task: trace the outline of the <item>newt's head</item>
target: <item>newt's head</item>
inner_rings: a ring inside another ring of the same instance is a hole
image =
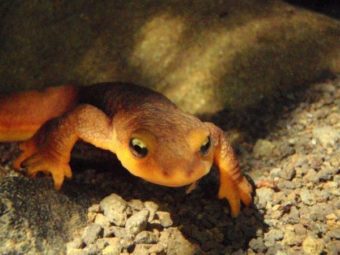
[[[141,115],[136,112],[132,118],[116,119],[115,127],[117,146],[115,152],[124,167],[134,175],[153,183],[165,186],[176,187],[187,185],[196,181],[209,172],[213,161],[213,141],[208,127],[198,119],[192,116],[183,113],[177,110],[159,112],[161,109],[155,109],[151,111],[145,112]]]

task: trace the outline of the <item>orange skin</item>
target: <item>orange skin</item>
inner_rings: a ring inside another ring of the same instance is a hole
[[[218,195],[219,199],[227,199],[230,205],[232,217],[239,214],[241,202],[248,206],[252,200],[252,188],[239,169],[239,165],[231,146],[226,139],[222,130],[213,124],[201,121],[197,118],[181,111],[169,100],[161,94],[136,85],[120,83],[106,83],[80,88],[66,86],[51,88],[41,92],[26,92],[4,96],[0,96],[0,141],[12,141],[25,140],[20,146],[22,153],[14,162],[15,170],[25,166],[27,175],[34,177],[39,172],[51,174],[54,181],[55,188],[60,189],[65,178],[72,178],[72,172],[69,164],[72,148],[78,140],[82,140],[95,146],[115,153],[122,164],[130,173],[150,182],[165,186],[176,187],[192,184],[208,173],[213,163],[218,167],[220,175],[220,183]]]

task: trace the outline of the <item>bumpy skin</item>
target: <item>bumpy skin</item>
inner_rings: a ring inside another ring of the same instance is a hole
[[[122,164],[129,172],[150,182],[166,186],[177,187],[192,184],[209,172],[213,163],[219,168],[220,176],[219,199],[228,199],[231,209],[232,216],[238,216],[241,202],[248,206],[252,200],[251,196],[252,188],[240,171],[238,162],[230,145],[224,136],[223,131],[211,123],[205,123],[196,118],[181,111],[170,101],[162,95],[142,87],[130,84],[116,83],[105,83],[82,88],[67,86],[51,89],[41,92],[27,92],[6,97],[0,97],[0,141],[24,140],[31,136],[31,138],[20,145],[22,153],[14,163],[14,168],[26,167],[28,176],[35,176],[38,172],[51,173],[56,189],[61,188],[65,177],[70,178],[72,174],[69,164],[71,151],[74,145],[78,140],[82,140],[98,147],[115,153]],[[146,155],[138,154],[133,146],[132,140],[147,151]],[[25,111],[25,103],[30,103],[29,111]]]

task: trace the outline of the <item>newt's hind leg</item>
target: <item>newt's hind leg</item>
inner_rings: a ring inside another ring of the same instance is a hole
[[[20,143],[19,148],[21,151],[20,155],[14,160],[13,165],[13,166],[15,170],[19,170],[21,168],[22,162],[26,159],[30,157],[37,152],[37,148],[36,143],[33,139],[28,140],[28,141]]]
[[[30,177],[34,177],[40,172],[46,174],[46,175],[51,174],[54,181],[54,185],[56,189],[60,189],[65,178],[72,178],[72,172],[69,166],[68,162],[61,160],[57,157],[53,155],[54,149],[49,145],[48,141],[51,130],[52,132],[53,126],[57,126],[58,119],[55,119],[48,122],[30,139],[26,141],[21,143],[19,146],[21,153],[18,157],[13,163],[13,167],[17,170],[23,167],[26,168],[25,174]]]

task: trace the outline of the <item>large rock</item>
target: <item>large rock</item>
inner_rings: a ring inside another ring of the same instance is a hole
[[[0,91],[8,91],[69,83],[87,84],[96,82],[121,80],[134,82],[157,89],[165,94],[187,111],[194,113],[213,113],[224,108],[240,108],[254,104],[264,97],[296,85],[305,84],[318,78],[326,72],[340,72],[340,25],[336,20],[277,1],[242,0],[238,1],[227,0],[217,1],[191,1],[187,0],[169,1],[146,0],[142,1],[88,1],[82,0],[68,1],[51,1],[6,1],[0,5],[0,32]]]
[[[72,239],[75,232],[82,228],[86,222],[86,197],[78,198],[64,195],[54,190],[50,182],[45,179],[30,180],[22,177],[3,178],[0,185],[0,254],[64,254],[66,242]]]

